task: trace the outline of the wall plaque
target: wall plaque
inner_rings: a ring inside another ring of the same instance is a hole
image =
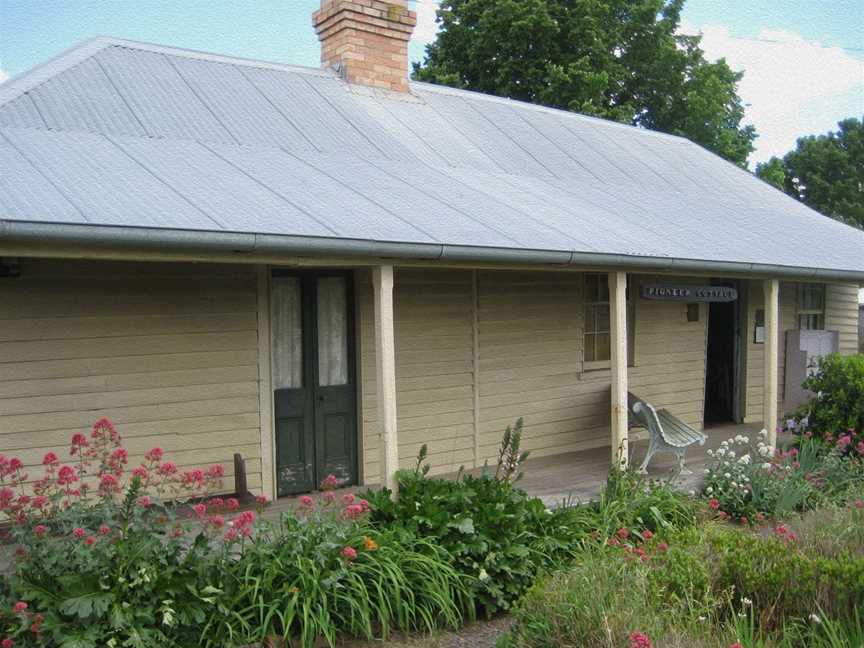
[[[661,284],[641,285],[641,297],[645,299],[654,300],[691,302],[728,302],[737,300],[738,296],[736,288],[724,286],[702,286]]]

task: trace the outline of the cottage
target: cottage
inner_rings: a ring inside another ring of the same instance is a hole
[[[31,465],[103,414],[117,421],[133,455],[159,444],[184,463],[229,463],[235,451],[245,457],[250,488],[275,497],[311,490],[330,472],[353,484],[389,483],[426,442],[435,474],[493,461],[502,429],[520,415],[526,419],[525,445],[538,458],[604,447],[605,466],[627,438],[627,390],[668,409],[695,429],[717,423],[760,423],[773,430],[785,407],[786,331],[827,330],[840,353],[858,350],[857,291],[864,278],[864,233],[820,215],[685,139],[524,103],[408,81],[407,45],[416,15],[392,0],[324,0],[313,20],[322,43],[323,69],[307,69],[109,38],[88,41],[0,87],[0,452],[18,454]]]

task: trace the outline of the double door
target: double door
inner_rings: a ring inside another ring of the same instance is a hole
[[[273,271],[271,287],[271,337],[275,440],[278,496],[313,491],[327,475],[334,474],[342,483],[352,484],[357,482],[357,437],[352,276],[346,272],[307,272]]]

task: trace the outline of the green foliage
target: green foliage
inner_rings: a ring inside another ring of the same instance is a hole
[[[416,536],[430,539],[449,553],[457,570],[468,577],[476,604],[487,614],[506,609],[530,586],[538,570],[549,557],[538,552],[536,529],[548,514],[542,502],[530,498],[522,491],[486,472],[479,476],[461,475],[455,480],[429,479],[415,471],[398,473],[399,497],[394,503],[386,489],[369,495],[373,506],[372,519],[379,528],[399,527]]]
[[[838,130],[822,135],[799,138],[795,149],[787,153],[782,159],[773,157],[767,162],[758,164],[755,173],[764,180],[781,189],[791,196],[826,215],[859,227],[864,227],[864,193],[861,189],[864,173],[864,120],[849,118],[838,123]]]
[[[652,540],[618,543],[614,546],[588,545],[569,569],[547,577],[530,590],[513,611],[514,623],[509,634],[499,642],[499,648],[534,648],[558,646],[631,646],[633,633],[643,633],[657,646],[727,648],[734,643],[763,648],[835,648],[859,645],[862,634],[860,608],[864,595],[864,554],[860,526],[864,520],[864,509],[855,508],[812,513],[799,522],[800,538],[783,526],[770,535],[712,522],[669,534],[668,545]],[[824,535],[840,538],[829,553],[824,550]]]
[[[414,78],[579,112],[685,136],[743,167],[756,137],[753,127],[741,125],[745,109],[736,89],[742,75],[732,71],[724,60],[708,62],[699,46],[700,37],[678,34],[683,0],[587,0],[575,3],[569,0],[443,0],[436,15],[440,27],[436,41],[427,47],[425,62],[414,67]]]
[[[852,447],[860,440],[864,441],[864,410],[864,354],[845,356],[831,354],[822,358],[817,372],[806,379],[803,386],[817,395],[797,413],[799,418],[806,416],[808,420],[807,427],[816,434],[823,437],[830,435],[832,441],[847,431],[853,432]]]
[[[829,445],[818,439],[802,436],[795,447],[773,453],[765,441],[766,434],[763,430],[754,441],[742,435],[723,442],[719,449],[707,451],[713,461],[707,469],[704,493],[716,515],[749,524],[766,516],[776,518],[798,511],[804,511],[831,504],[842,504],[857,496],[864,473],[864,462],[858,449],[849,449],[851,443],[845,440]]]
[[[316,508],[313,504],[283,515],[278,526],[262,529],[257,542],[247,547],[239,559],[224,565],[226,598],[204,628],[205,645],[223,647],[229,637],[233,646],[275,637],[295,638],[299,646],[312,647],[322,638],[331,646],[336,643],[338,633],[370,639],[379,635],[386,638],[391,628],[428,632],[440,626],[458,627],[462,620],[462,611],[470,608],[467,581],[451,567],[449,554],[431,542],[396,530],[375,531],[363,518],[352,519],[331,501]]]

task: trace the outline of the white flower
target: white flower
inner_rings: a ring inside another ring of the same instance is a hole
[[[750,454],[746,454],[744,455],[738,459],[738,463],[744,465],[748,465],[751,463],[751,459],[749,455]]]
[[[489,579],[489,576],[485,569],[481,568],[481,569],[478,575],[478,578],[481,582]]]
[[[752,600],[746,597],[742,597],[742,599],[741,599],[744,606],[748,606],[752,605]]]
[[[705,468],[704,471],[705,474],[711,474],[711,470],[707,468]]]
[[[714,452],[712,449],[708,449],[706,453],[708,455],[706,456],[712,457],[714,456]]]
[[[769,470],[771,468],[771,464],[769,463],[763,463],[761,466],[761,468],[765,470]]]
[[[725,456],[726,452],[726,450],[725,448],[721,448],[716,452],[716,456],[721,458]]]
[[[699,616],[698,619],[701,622],[705,622],[707,619],[707,617],[705,616]]]
[[[731,474],[727,472],[723,474],[726,479],[731,479]]]
[[[713,493],[713,488],[709,486],[709,487],[706,488],[706,493],[710,495],[711,494]]]
[[[734,459],[736,457],[736,453],[733,451],[729,451],[728,455],[730,459]]]
[[[821,624],[821,619],[817,614],[813,613],[811,613],[809,617],[811,621],[812,621],[817,624]]]
[[[728,440],[724,440],[721,442],[721,446],[724,447],[728,446]]]
[[[767,430],[763,428],[758,434],[759,437],[765,439],[763,438],[767,438]]]

